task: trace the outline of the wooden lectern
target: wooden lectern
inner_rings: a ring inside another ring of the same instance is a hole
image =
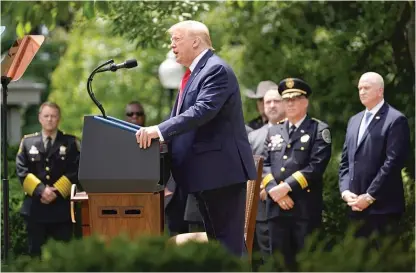
[[[148,150],[140,149],[136,141],[135,134],[139,127],[129,123],[111,117],[85,116],[79,170],[79,183],[86,192],[77,192],[77,188],[74,184],[71,191],[71,216],[74,223],[76,217],[81,223],[83,237],[94,234],[103,235],[110,238],[125,233],[132,237],[148,234],[156,235],[163,234],[164,226],[164,199],[163,190],[164,162],[161,156],[159,142],[155,141]],[[80,208],[80,215],[76,215],[75,208],[76,202]]]

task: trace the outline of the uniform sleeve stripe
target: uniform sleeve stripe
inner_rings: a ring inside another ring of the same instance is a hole
[[[30,173],[26,176],[26,177],[23,182],[23,190],[30,196],[32,196],[35,189],[36,189],[37,185],[41,183],[41,179],[40,181],[34,174]]]
[[[59,191],[61,195],[65,198],[69,196],[72,184],[69,179],[65,176],[63,175],[54,183],[54,187]]]
[[[296,172],[291,175],[296,179],[297,183],[298,182],[302,189],[305,189],[308,185],[308,183],[306,179],[303,174],[299,171]]]
[[[273,180],[274,180],[274,178],[272,174],[270,173],[268,174],[263,178],[262,183],[263,187],[265,188],[267,184]]]

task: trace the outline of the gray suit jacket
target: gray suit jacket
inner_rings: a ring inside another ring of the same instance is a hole
[[[264,156],[266,136],[268,135],[269,125],[267,124],[262,127],[249,133],[248,136],[249,142],[251,146],[253,154],[254,155],[259,155]],[[266,202],[259,199],[258,210],[256,220],[259,221],[265,221],[267,220],[266,213]]]

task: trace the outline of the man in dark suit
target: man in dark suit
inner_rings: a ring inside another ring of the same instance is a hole
[[[163,141],[168,141],[172,157],[172,175],[179,187],[186,191],[194,194],[198,201],[208,238],[219,240],[231,253],[242,255],[245,249],[244,238],[245,203],[246,197],[246,181],[257,178],[254,162],[244,124],[239,86],[235,75],[231,68],[221,59],[213,53],[208,29],[204,24],[194,21],[183,21],[171,27],[168,31],[171,35],[171,46],[176,57],[176,61],[188,68],[181,83],[181,87],[171,114],[171,118],[157,126],[141,128],[136,134],[137,141],[141,148],[147,148],[150,144],[152,139],[159,138]]]
[[[16,172],[22,184],[25,195],[21,211],[26,223],[28,236],[29,250],[30,255],[40,255],[42,245],[50,238],[57,240],[68,241],[72,238],[72,225],[70,217],[70,190],[73,183],[77,183],[79,155],[79,142],[74,136],[63,133],[57,129],[60,118],[60,107],[54,103],[46,102],[41,105],[39,112],[39,121],[43,127],[41,133],[28,134],[22,139],[16,159]]]
[[[389,231],[394,233],[395,229],[390,227],[396,224],[404,210],[405,202],[401,171],[409,151],[409,137],[410,133],[407,118],[384,101],[384,82],[382,77],[374,72],[369,72],[362,75],[358,84],[359,95],[361,102],[367,109],[355,115],[349,120],[342,154],[339,172],[339,185],[342,198],[351,208],[350,213],[351,218],[364,224],[358,230],[357,235],[367,237],[374,232],[383,234]]]
[[[268,120],[268,123],[259,129],[255,130],[248,135],[249,141],[254,155],[264,155],[265,149],[265,143],[268,133],[270,127],[277,124],[285,117],[285,113],[283,105],[282,99],[277,89],[277,84],[264,94],[264,108],[265,114]],[[256,221],[255,233],[253,245],[253,251],[260,251],[264,260],[270,251],[269,242],[269,236],[266,209],[266,198],[267,194],[264,188],[262,186],[261,190]]]
[[[271,247],[271,254],[277,250],[283,254],[287,265],[291,270],[296,270],[295,256],[303,246],[306,236],[320,225],[323,202],[322,192],[323,188],[322,181],[323,174],[331,157],[331,139],[328,125],[307,115],[307,111],[309,102],[308,98],[312,91],[308,84],[301,79],[289,78],[279,82],[278,90],[282,97],[287,119],[270,128],[266,144],[266,153],[265,168],[267,173],[262,182],[269,196],[266,201]]]

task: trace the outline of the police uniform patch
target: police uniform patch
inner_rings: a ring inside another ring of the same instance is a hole
[[[329,129],[324,129],[322,132],[322,136],[323,140],[327,143],[331,143],[331,135]]]
[[[81,150],[81,146],[80,141],[76,138],[75,140],[78,152]]]

